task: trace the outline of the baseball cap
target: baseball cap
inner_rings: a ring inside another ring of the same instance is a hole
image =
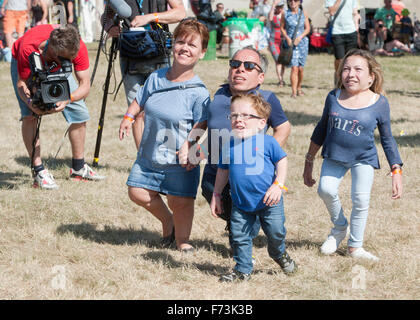
[[[284,6],[284,0],[282,0],[280,1],[276,4],[276,7]]]

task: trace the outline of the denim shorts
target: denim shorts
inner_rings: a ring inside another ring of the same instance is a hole
[[[88,110],[84,100],[80,100],[68,104],[62,112],[65,118],[68,123],[83,123],[89,120],[90,118]],[[25,117],[33,115],[33,113],[26,104],[20,97],[17,90],[18,71],[17,66],[17,60],[14,58],[12,58],[11,65],[11,76],[16,97],[18,101],[21,113],[21,120]],[[72,74],[68,78],[71,93],[78,88],[78,86]]]
[[[133,166],[130,173],[126,185],[133,187],[142,188],[159,192],[163,194],[167,194],[175,196],[188,197],[192,197],[195,199],[200,178],[200,167],[198,166],[190,171],[180,172],[167,172],[160,170],[159,171],[147,168],[141,165],[136,161]]]

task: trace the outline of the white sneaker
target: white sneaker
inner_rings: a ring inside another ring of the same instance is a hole
[[[368,252],[362,248],[359,248],[350,253],[348,250],[348,255],[353,258],[358,259],[364,259],[374,261],[379,261],[379,258]]]
[[[70,179],[73,180],[79,181],[84,180],[92,180],[96,181],[103,180],[107,177],[98,174],[88,165],[85,162],[84,167],[77,171],[72,168],[70,170]]]
[[[329,255],[335,252],[343,239],[346,237],[349,231],[349,227],[344,230],[337,230],[333,228],[327,239],[323,244],[320,249],[321,253],[325,255]]]
[[[33,187],[37,188],[38,186],[42,189],[51,190],[55,190],[59,189],[58,185],[55,182],[54,178],[52,174],[47,171],[49,170],[44,169],[36,174],[34,181]]]

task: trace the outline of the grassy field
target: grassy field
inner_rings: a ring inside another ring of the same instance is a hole
[[[404,194],[401,200],[391,201],[391,182],[385,157],[378,140],[378,148],[382,170],[376,170],[369,216],[365,236],[365,248],[381,258],[378,263],[357,262],[344,255],[345,245],[341,245],[339,253],[326,257],[320,255],[319,248],[331,228],[329,216],[314,188],[307,188],[302,181],[304,158],[312,131],[322,112],[325,97],[332,87],[333,55],[309,55],[305,70],[304,87],[306,95],[296,100],[290,98],[290,86],[278,88],[272,60],[263,88],[274,91],[279,98],[293,127],[285,149],[289,157],[288,192],[285,197],[285,204],[288,252],[299,265],[298,273],[290,277],[284,275],[268,256],[265,237],[261,231],[254,244],[255,272],[250,283],[220,284],[217,275],[229,271],[234,265],[229,250],[223,221],[212,218],[207,204],[199,192],[197,199],[191,242],[198,250],[193,254],[183,254],[175,250],[158,248],[161,226],[149,213],[133,204],[128,198],[125,182],[137,154],[132,138],[118,141],[118,130],[121,118],[127,108],[122,87],[115,100],[109,95],[99,162],[99,172],[108,176],[105,183],[77,183],[67,180],[72,156],[67,137],[58,156],[54,159],[67,126],[62,115],[44,116],[41,126],[42,154],[46,165],[54,175],[61,190],[50,192],[33,189],[29,161],[21,137],[18,107],[11,82],[8,63],[0,63],[1,98],[0,117],[0,142],[2,155],[0,159],[0,299],[292,299],[420,299],[420,209],[418,176],[420,172],[420,58],[412,56],[396,58],[379,58],[385,73],[385,86],[391,106],[392,129],[404,162]],[[107,61],[102,53],[97,74],[87,102],[91,115],[88,127],[85,160],[92,163],[107,66]],[[217,60],[200,62],[195,71],[206,84],[212,96],[227,76],[227,57],[219,56]],[[344,179],[340,190],[347,217],[351,208],[350,195],[350,175]],[[121,78],[117,61],[110,91],[114,90]],[[92,66],[95,58],[97,43],[89,46]],[[322,158],[316,158],[314,173],[318,177]],[[289,69],[285,77],[289,85]]]

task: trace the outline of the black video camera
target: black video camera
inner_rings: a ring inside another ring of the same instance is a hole
[[[31,75],[28,81],[28,86],[31,92],[32,104],[43,111],[48,111],[56,107],[56,102],[70,100],[70,87],[67,78],[72,72],[72,65],[71,61],[60,57],[61,67],[58,71],[52,72],[58,65],[54,62],[48,70],[44,70],[39,52],[34,52],[29,55],[29,60],[31,71]]]

